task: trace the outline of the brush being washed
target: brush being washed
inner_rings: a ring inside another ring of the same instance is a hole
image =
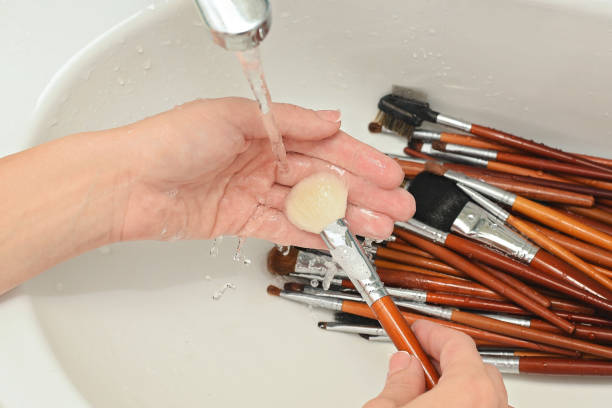
[[[329,173],[318,173],[305,178],[293,187],[286,200],[286,214],[289,220],[300,229],[320,235],[328,248],[335,261],[340,265],[394,342],[398,350],[408,351],[419,360],[424,370],[426,382],[430,389],[438,382],[438,373],[428,358],[405,320],[384,287],[368,257],[350,230],[344,217],[347,205],[348,190],[341,178]]]

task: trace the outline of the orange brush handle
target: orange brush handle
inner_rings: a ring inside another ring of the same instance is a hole
[[[582,223],[571,217],[554,210],[550,208],[519,196],[517,196],[512,208],[551,227],[575,237],[594,244],[606,249],[612,250],[612,236],[601,232]]]
[[[607,277],[597,271],[584,261],[562,246],[555,242],[539,231],[516,217],[510,215],[507,220],[508,223],[516,228],[529,238],[542,247],[566,262],[578,269],[610,290],[612,290],[612,281]],[[596,293],[600,293],[598,290]]]
[[[456,134],[450,133],[440,133],[440,139],[442,142],[467,146],[494,150],[514,153],[519,152],[518,150],[510,147],[499,144],[489,142],[475,137]]]
[[[487,166],[489,170],[518,175],[550,180],[563,182],[567,181],[565,179],[536,170],[531,169],[491,160],[489,160]]]
[[[427,388],[430,389],[438,382],[439,376],[435,368],[427,356],[404,318],[397,307],[389,296],[385,296],[372,304],[371,308],[382,326],[398,350],[407,351],[418,359],[424,370]]]

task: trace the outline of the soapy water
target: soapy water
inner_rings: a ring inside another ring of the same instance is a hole
[[[241,64],[252,91],[259,105],[265,130],[271,143],[272,151],[276,160],[277,164],[281,171],[288,171],[288,165],[286,157],[286,153],[281,134],[279,130],[271,110],[271,106],[272,102],[263,71],[259,49],[256,47],[249,50],[241,52],[237,52],[237,56]]]
[[[223,236],[216,237],[218,238],[213,239],[209,253],[211,257],[217,257],[219,254],[219,246],[222,242],[223,240]]]

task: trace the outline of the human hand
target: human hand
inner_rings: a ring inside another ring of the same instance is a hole
[[[287,104],[274,104],[272,109],[285,143],[289,166],[289,172],[278,172],[256,102],[240,98],[225,98],[195,101],[128,126],[114,130],[130,151],[131,189],[120,234],[122,240],[149,239],[205,239],[223,235],[238,235],[262,238],[281,244],[293,244],[312,247],[324,247],[320,237],[297,229],[284,215],[285,198],[293,185],[312,173],[328,170],[341,175],[349,187],[349,204],[347,216],[354,233],[375,238],[384,238],[391,233],[394,220],[407,220],[414,212],[414,199],[405,191],[398,188],[403,179],[403,172],[395,162],[378,151],[340,131],[340,111],[314,111]]]
[[[427,354],[433,358],[432,362],[438,366],[441,372],[440,380],[432,390],[425,392],[425,383],[423,371],[417,359],[405,352],[397,352],[390,358],[389,372],[384,389],[377,397],[367,403],[363,408],[419,408],[424,407],[483,408],[508,408],[507,395],[501,374],[495,367],[483,363],[471,338],[460,332],[420,319],[411,327]]]

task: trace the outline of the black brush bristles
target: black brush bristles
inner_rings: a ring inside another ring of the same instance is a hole
[[[334,312],[334,319],[336,322],[355,325],[359,325],[380,327],[380,323],[376,320],[356,315],[351,314],[344,312]]]
[[[420,172],[411,182],[408,191],[414,196],[416,204],[416,211],[414,217],[418,220],[427,224],[435,228],[446,232],[450,231],[451,226],[465,205],[470,201],[468,196],[456,186],[454,182],[442,176],[439,176],[429,172]]]

